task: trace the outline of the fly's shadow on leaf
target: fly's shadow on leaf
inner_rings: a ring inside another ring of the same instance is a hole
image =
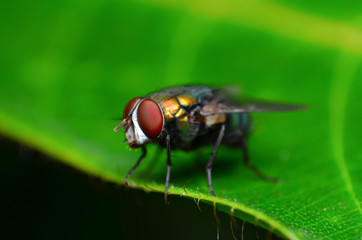
[[[195,150],[195,152],[182,153],[177,150],[173,152],[173,166],[171,174],[171,182],[186,182],[194,177],[199,176],[205,177],[205,184],[207,183],[206,174],[206,165],[211,155],[212,147]],[[162,148],[157,148],[157,150],[151,154],[144,163],[143,169],[135,172],[136,179],[142,180],[147,180],[164,183],[166,171],[166,153]],[[227,147],[218,153],[215,159],[212,172],[216,175],[228,172],[236,167],[240,167],[240,162],[243,162],[243,154],[241,149],[237,149],[235,154],[228,154]],[[135,159],[139,156],[136,154]]]

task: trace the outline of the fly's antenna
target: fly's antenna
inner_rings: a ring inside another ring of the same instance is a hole
[[[126,119],[124,119],[121,123],[114,128],[114,132],[116,132],[122,127],[126,124]]]

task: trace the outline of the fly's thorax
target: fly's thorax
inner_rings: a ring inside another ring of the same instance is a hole
[[[155,96],[153,97],[159,98],[160,105],[163,111],[165,119],[166,125],[166,129],[169,134],[173,135],[173,138],[180,139],[183,141],[188,141],[192,139],[194,135],[195,130],[197,123],[195,117],[190,115],[192,111],[193,104],[197,103],[198,99],[190,95],[182,94],[175,96],[167,96],[163,95]]]
[[[190,106],[196,102],[196,98],[188,96],[182,95],[178,96],[173,96],[161,99],[161,101],[160,105],[163,110],[166,121],[173,120],[176,118],[180,121],[187,121],[187,114],[186,109]]]

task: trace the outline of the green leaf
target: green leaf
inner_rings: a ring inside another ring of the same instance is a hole
[[[265,113],[253,114],[254,126],[249,141],[251,159],[264,173],[281,178],[281,184],[272,184],[261,180],[243,165],[241,149],[221,148],[215,160],[212,180],[217,197],[209,195],[204,167],[211,153],[210,147],[193,152],[173,151],[170,193],[207,202],[226,212],[265,228],[289,239],[359,239],[362,234],[361,202],[362,196],[362,153],[360,142],[362,135],[360,101],[362,69],[361,65],[362,47],[362,33],[358,7],[334,4],[327,10],[314,3],[296,2],[288,6],[279,1],[237,1],[213,2],[197,0],[192,2],[176,1],[60,1],[56,3],[40,0],[36,2],[4,3],[1,9],[0,108],[0,131],[54,156],[60,160],[88,173],[122,185],[126,173],[134,164],[141,152],[131,151],[123,143],[124,135],[111,131],[119,122],[110,120],[121,116],[125,104],[132,98],[169,86],[187,84],[200,84],[218,86],[231,85],[241,87],[244,96],[309,105],[309,110],[293,113]],[[131,187],[163,193],[166,165],[165,151],[157,153],[155,146],[150,146],[149,156],[131,178]],[[339,15],[342,7],[347,14]]]

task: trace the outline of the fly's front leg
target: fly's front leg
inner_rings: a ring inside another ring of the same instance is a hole
[[[170,137],[168,134],[166,138],[167,156],[167,170],[165,186],[165,191],[164,198],[165,204],[168,204],[167,200],[168,190],[169,182],[170,178],[171,166],[171,154],[170,141]]]
[[[207,172],[208,180],[208,184],[210,192],[213,196],[216,196],[213,189],[212,184],[211,172],[212,168],[213,161],[215,157],[221,143],[224,135],[225,130],[225,126],[224,123],[221,127],[216,143],[215,143],[213,151],[211,156],[209,160],[206,168]]]
[[[242,146],[244,154],[244,161],[247,166],[257,175],[261,178],[267,181],[272,182],[279,182],[279,179],[277,178],[270,177],[261,172],[250,160],[249,157],[248,149],[246,141],[246,138],[244,134],[242,134]]]
[[[142,154],[135,165],[130,169],[125,178],[125,185],[128,186],[128,179],[131,174],[139,165],[146,155],[147,153],[145,146],[142,146]]]

